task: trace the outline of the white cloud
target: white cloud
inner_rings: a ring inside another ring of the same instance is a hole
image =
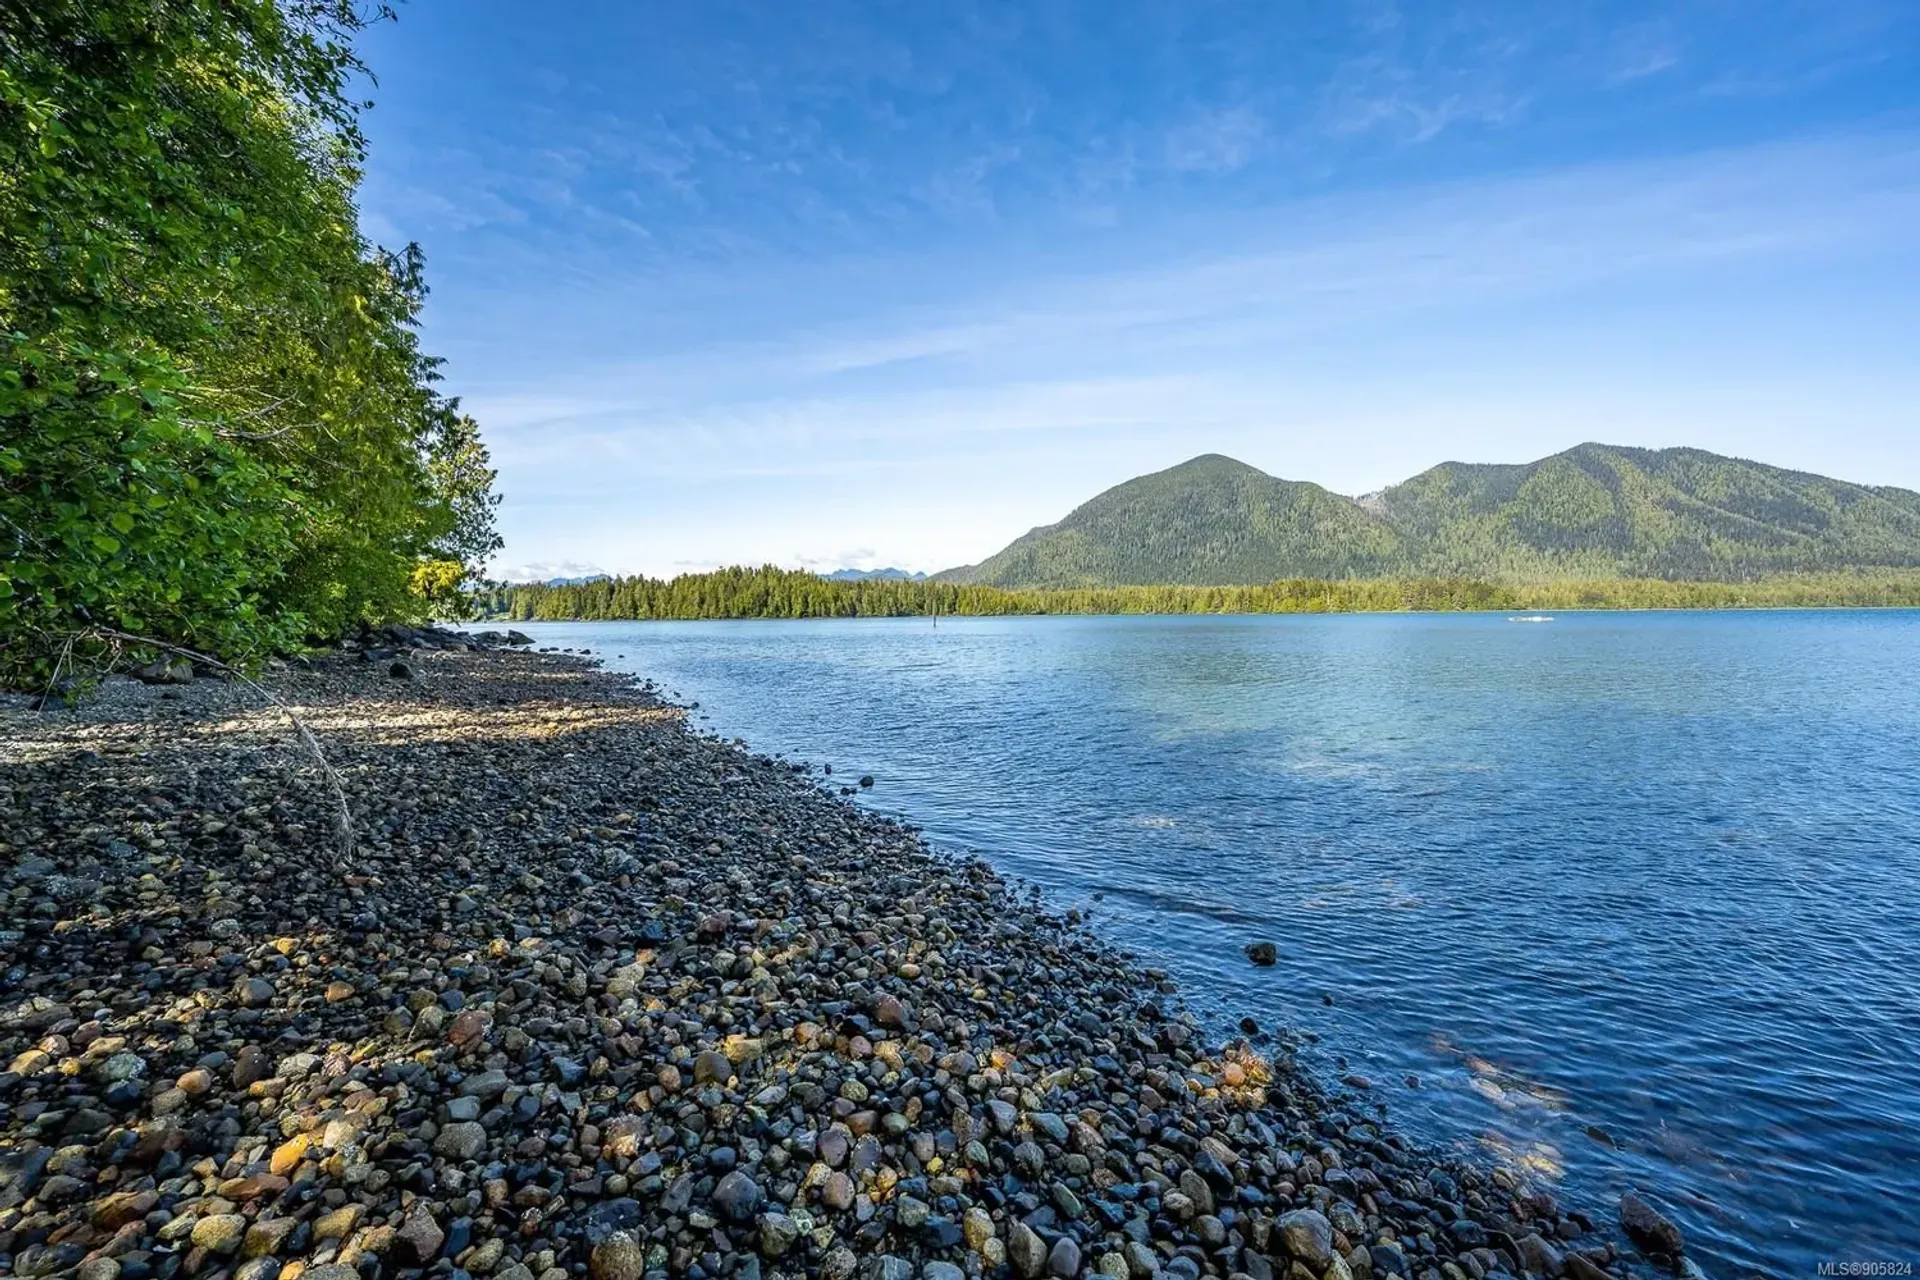
[[[608,572],[597,563],[568,560],[556,561],[539,561],[498,566],[490,570],[492,576],[506,581],[521,582],[547,581],[552,579],[594,576]]]
[[[1907,243],[1920,219],[1920,141],[1904,134],[1723,152],[1292,206],[1258,221],[1219,227],[1219,252],[1171,266],[1147,247],[1144,265],[1002,281],[941,303],[902,308],[873,296],[862,323],[796,328],[755,341],[706,344],[661,359],[568,374],[569,393],[513,392],[474,395],[474,407],[518,458],[626,457],[677,470],[711,450],[731,474],[758,473],[769,465],[759,448],[776,442],[799,447],[1138,421],[1140,406],[1201,395],[1217,367],[1242,368],[1264,349],[1427,312],[1562,295],[1608,281],[1656,278],[1728,261],[1773,261],[1799,253]]]
[[[1192,119],[1169,130],[1164,137],[1166,161],[1169,168],[1181,172],[1228,173],[1244,167],[1267,137],[1268,125],[1263,116],[1248,105],[1198,111]]]

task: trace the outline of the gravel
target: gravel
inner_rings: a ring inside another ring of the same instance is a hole
[[[1366,1113],[1185,1013],[1156,976],[977,861],[952,858],[831,794],[811,772],[689,731],[681,710],[579,658],[531,653],[429,633],[387,635],[265,676],[323,743],[355,812],[356,851],[343,861],[330,822],[329,786],[282,715],[234,684],[107,682],[96,699],[65,712],[0,709],[0,1067],[0,1271],[30,1276],[365,1280],[376,1274],[539,1280],[807,1276],[942,1280],[984,1275],[1457,1280],[1558,1269],[1581,1275],[1648,1273],[1648,1266],[1503,1170],[1458,1166],[1412,1148]],[[1637,1210],[1629,1225],[1650,1244],[1678,1245]]]

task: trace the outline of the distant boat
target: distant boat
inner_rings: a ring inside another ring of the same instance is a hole
[[[1553,617],[1545,615],[1526,615],[1524,616],[1511,616],[1507,620],[1511,622],[1526,623],[1546,623],[1554,621]]]

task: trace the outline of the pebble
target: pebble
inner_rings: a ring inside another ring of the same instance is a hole
[[[456,1161],[472,1160],[487,1146],[487,1134],[485,1129],[478,1121],[461,1121],[448,1124],[440,1130],[433,1143],[433,1152]]]
[[[798,1224],[786,1214],[769,1212],[759,1219],[759,1238],[761,1250],[769,1257],[778,1258],[786,1254],[801,1234]]]
[[[1277,1228],[1287,1255],[1303,1263],[1316,1273],[1331,1264],[1333,1256],[1332,1225],[1323,1214],[1311,1209],[1299,1209],[1281,1215],[1277,1222]]]
[[[763,1201],[762,1190],[752,1177],[742,1171],[736,1170],[723,1177],[713,1192],[713,1201],[726,1218],[734,1222],[751,1221]]]
[[[1378,1114],[1301,1076],[1276,1041],[1228,1041],[1182,1009],[1169,983],[972,860],[936,855],[913,831],[838,798],[788,765],[688,731],[682,711],[584,661],[411,630],[373,635],[413,672],[403,680],[345,653],[266,673],[269,686],[310,720],[350,796],[358,844],[343,858],[330,825],[334,799],[280,714],[227,683],[196,679],[165,704],[138,683],[110,681],[96,700],[47,716],[0,709],[0,830],[17,854],[0,874],[0,1117],[0,1263],[21,1274],[148,1280],[174,1275],[357,1280],[363,1272],[499,1280],[820,1277],[1166,1280],[1487,1276],[1553,1269],[1591,1280],[1612,1246],[1552,1205],[1484,1174],[1382,1139]],[[1679,1246],[1623,1201],[1622,1226],[1645,1247]]]
[[[201,1218],[193,1224],[190,1237],[192,1244],[213,1254],[222,1255],[234,1252],[240,1247],[248,1226],[247,1219],[238,1213],[212,1215]]]
[[[1029,1280],[1040,1275],[1046,1266],[1047,1256],[1047,1247],[1036,1232],[1023,1222],[1012,1225],[1007,1244],[1007,1257],[1018,1273]]]
[[[590,1273],[594,1280],[640,1280],[646,1274],[646,1259],[644,1251],[631,1235],[619,1232],[592,1249],[590,1257]]]
[[[430,1210],[417,1200],[413,1209],[397,1232],[395,1239],[402,1261],[423,1265],[439,1255],[448,1237]]]

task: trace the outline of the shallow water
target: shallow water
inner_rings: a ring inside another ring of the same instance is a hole
[[[1174,975],[1203,1013],[1317,1033],[1305,1056],[1330,1080],[1357,1071],[1409,1136],[1527,1165],[1570,1202],[1608,1217],[1619,1189],[1637,1184],[1668,1206],[1712,1275],[1809,1273],[1830,1259],[1920,1261],[1920,611],[1868,613],[1573,614],[1532,626],[1484,615],[1239,618],[1109,618],[526,624],[540,644],[583,648],[701,704],[695,724],[763,750],[835,765],[835,781],[877,777],[864,802],[922,824],[937,844],[980,851]],[[1258,937],[1279,943],[1279,964],[1255,970],[1240,949]]]

